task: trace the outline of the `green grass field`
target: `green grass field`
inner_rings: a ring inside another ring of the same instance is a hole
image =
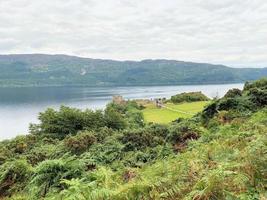
[[[144,118],[146,122],[151,122],[160,123],[164,124],[169,123],[178,118],[189,118],[203,109],[206,104],[210,102],[206,101],[198,101],[200,102],[184,103],[178,104],[168,103],[164,105],[170,109],[164,108],[157,108],[153,103],[145,105],[146,108],[143,110]],[[184,113],[181,112],[186,112]]]

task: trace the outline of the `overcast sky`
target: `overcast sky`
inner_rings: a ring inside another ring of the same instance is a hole
[[[150,58],[162,58],[200,62],[219,63],[238,67],[242,66],[251,67],[267,67],[267,0],[0,0],[0,54],[21,53],[34,53],[67,54],[95,58],[104,58],[122,60],[138,60]]]

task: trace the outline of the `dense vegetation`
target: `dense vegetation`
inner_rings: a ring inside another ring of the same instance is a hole
[[[171,102],[175,103],[190,102],[203,101],[207,101],[210,99],[201,92],[190,92],[188,93],[183,93],[175,95],[171,97]]]
[[[120,104],[110,103],[104,111],[80,110],[66,107],[62,107],[58,110],[49,109],[39,115],[40,124],[31,125],[31,134],[0,142],[0,192],[1,198],[14,200],[33,199],[101,200],[108,199],[120,200],[129,199],[165,199],[226,200],[238,199],[243,200],[254,200],[266,197],[267,165],[267,78],[255,82],[246,84],[243,91],[231,90],[221,99],[214,100],[201,112],[189,119],[178,119],[174,122],[167,125],[153,124],[144,124],[141,108],[135,101],[130,101]]]
[[[73,85],[102,86],[149,85],[163,85],[186,84],[198,84],[221,83],[225,83],[242,82],[250,80],[254,80],[267,75],[267,68],[262,69],[250,68],[243,69],[231,68],[221,65],[214,65],[210,64],[186,62],[170,60],[144,60],[139,62],[131,61],[119,61],[92,59],[61,55],[48,55],[35,54],[31,55],[0,55],[0,87],[7,86],[54,86]]]

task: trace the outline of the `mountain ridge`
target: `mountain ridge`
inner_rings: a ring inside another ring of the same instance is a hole
[[[59,54],[10,54],[6,55],[0,55],[0,87],[41,86],[67,86],[71,85],[92,86],[130,86],[153,85],[170,85],[193,84],[235,83],[255,80],[267,76],[267,68],[234,68],[219,64],[199,63],[175,60],[161,59],[147,59],[139,61],[132,61],[130,60],[122,61],[106,59],[97,59]]]

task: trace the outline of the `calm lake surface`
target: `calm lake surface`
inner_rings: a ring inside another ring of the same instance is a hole
[[[38,122],[37,118],[39,113],[49,107],[57,108],[61,105],[66,105],[83,109],[87,108],[96,109],[103,109],[107,103],[111,101],[113,95],[121,95],[126,99],[137,99],[144,98],[148,99],[160,97],[164,97],[168,98],[173,95],[183,92],[200,91],[210,97],[223,96],[230,88],[237,88],[242,89],[244,84],[223,84],[221,85],[209,85],[163,86],[149,86],[127,87],[54,87],[32,88],[0,88],[0,140],[11,138],[21,134],[27,134],[29,123],[34,123]]]

